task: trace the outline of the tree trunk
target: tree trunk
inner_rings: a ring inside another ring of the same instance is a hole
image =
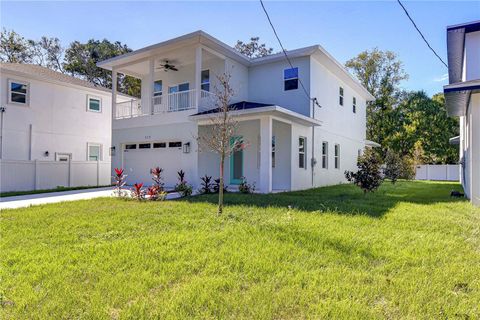
[[[223,211],[223,206],[224,186],[224,159],[225,155],[223,154],[221,154],[220,165],[220,178],[219,189],[218,208],[217,215],[221,215]]]

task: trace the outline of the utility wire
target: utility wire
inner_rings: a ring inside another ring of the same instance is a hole
[[[294,68],[288,55],[280,39],[274,26],[266,9],[262,0],[259,0],[265,14],[272,29],[285,57],[289,64],[292,69]],[[309,94],[299,76],[298,75],[298,79],[301,86],[302,87],[305,94],[309,100],[314,101],[315,104],[319,107],[321,107],[318,102],[316,98],[311,98]]]
[[[405,13],[409,19],[412,23],[415,28],[418,32],[428,47],[441,62],[446,67],[448,68],[448,66],[443,60],[431,46],[416,24],[412,18],[409,13],[400,0],[397,0],[398,4],[402,7]]]

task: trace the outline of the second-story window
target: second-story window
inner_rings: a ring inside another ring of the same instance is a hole
[[[357,110],[356,105],[356,97],[353,97],[353,108],[352,106],[353,110],[352,109],[353,113],[356,113],[356,108]]]
[[[153,96],[161,96],[162,94],[163,89],[163,85],[162,80],[158,80],[154,82],[154,91]]]
[[[298,80],[299,82],[298,75],[298,67],[294,67],[296,68],[285,69],[284,72],[284,91],[293,90],[298,89]]]
[[[210,91],[210,77],[209,70],[203,70],[201,73],[201,90],[208,91]]]
[[[344,104],[344,89],[341,87],[339,87],[339,102],[340,106],[343,106]]]
[[[101,112],[101,98],[92,96],[87,96],[87,110],[93,112]]]
[[[28,83],[24,82],[9,80],[9,103],[13,103],[27,105],[28,103],[29,87]]]

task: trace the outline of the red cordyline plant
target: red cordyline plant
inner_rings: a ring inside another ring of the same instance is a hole
[[[143,184],[144,183],[135,183],[133,186],[132,190],[131,188],[132,196],[132,197],[138,200],[143,200],[145,196],[145,193],[143,189],[142,190]]]
[[[115,168],[114,171],[115,171],[114,180],[115,180],[114,193],[115,194],[119,197],[121,197],[125,195],[125,190],[124,192],[123,188],[126,182],[125,181],[126,175],[124,175],[124,169],[122,168]]]
[[[164,184],[162,180],[163,180],[161,176],[163,169],[158,167],[150,169],[150,172],[152,176],[152,180],[154,181],[153,187],[154,185],[157,189],[157,192],[162,192],[164,189]]]
[[[148,197],[149,200],[157,200],[159,197],[159,192],[160,192],[157,186],[151,186],[147,188],[147,192],[146,193]]]

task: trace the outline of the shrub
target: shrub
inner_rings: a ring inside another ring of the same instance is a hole
[[[140,201],[141,199],[142,201],[145,197],[145,191],[141,188],[143,187],[143,183],[135,183],[133,186],[132,190],[131,188],[131,193],[132,197]]]
[[[248,194],[253,193],[255,190],[255,185],[254,183],[250,184],[247,181],[245,177],[243,177],[241,178],[241,182],[239,185],[239,190],[241,193]]]
[[[212,192],[213,185],[212,182],[212,176],[208,176],[206,175],[203,177],[201,177],[201,182],[202,180],[201,186],[200,193],[204,194],[208,194]]]
[[[150,169],[150,172],[152,176],[152,181],[153,179],[154,183],[153,185],[157,188],[158,193],[164,191],[164,185],[162,176],[163,169],[158,167]]]
[[[117,197],[123,197],[127,194],[123,188],[126,182],[125,181],[126,175],[124,175],[124,169],[116,168],[113,170],[115,171],[114,180],[115,180],[114,193]]]
[[[162,201],[165,200],[167,194],[166,192],[161,190],[156,186],[151,186],[147,188],[147,192],[146,193],[148,197],[149,200],[154,201],[158,200]]]
[[[213,187],[213,192],[215,193],[219,193],[220,187],[220,178],[218,178],[214,180]],[[224,185],[223,191],[226,192],[228,191],[228,186],[226,185]]]
[[[379,158],[373,150],[367,149],[363,155],[358,159],[357,163],[358,171],[354,172],[350,171],[345,171],[345,175],[348,181],[352,182],[356,185],[360,187],[365,193],[374,191],[380,186],[382,182],[382,178],[380,170],[381,162]]]
[[[177,173],[179,181],[175,186],[175,191],[179,193],[182,197],[189,196],[192,194],[193,190],[192,186],[185,180],[185,172],[182,170],[181,170],[177,172]]]

